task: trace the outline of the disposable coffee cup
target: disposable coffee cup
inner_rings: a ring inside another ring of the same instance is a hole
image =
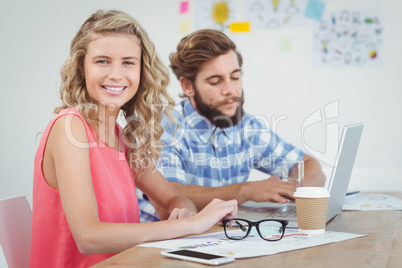
[[[306,234],[321,234],[325,232],[327,211],[328,202],[329,194],[326,188],[322,187],[298,187],[294,195],[296,204],[296,205],[299,233]]]

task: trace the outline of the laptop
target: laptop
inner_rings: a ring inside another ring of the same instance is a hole
[[[363,128],[363,123],[359,123],[345,126],[344,127],[338,148],[338,151],[329,181],[327,185],[330,196],[328,203],[327,216],[326,220],[329,221],[341,212],[345,199],[352,171],[360,140]],[[240,206],[238,213],[238,217],[239,217],[251,220],[274,219],[285,219],[289,220],[288,228],[297,228],[297,221],[296,206],[294,202],[290,202],[286,204],[267,202],[259,202],[247,201]]]

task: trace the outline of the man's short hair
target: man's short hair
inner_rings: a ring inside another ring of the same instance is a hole
[[[210,29],[203,29],[192,33],[183,38],[179,43],[177,47],[177,51],[170,54],[170,66],[177,78],[183,77],[194,83],[198,73],[203,64],[212,60],[221,55],[223,55],[232,50],[236,53],[239,65],[241,67],[243,62],[241,54],[236,49],[235,43],[223,33],[219,31]]]

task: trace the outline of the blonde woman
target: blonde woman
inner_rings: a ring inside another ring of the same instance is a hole
[[[122,12],[113,10],[105,12],[100,10],[90,16],[81,27],[72,42],[70,56],[64,65],[61,73],[62,83],[60,91],[62,105],[55,109],[56,114],[43,133],[34,163],[33,220],[31,251],[31,267],[88,267],[134,245],[146,241],[167,239],[189,234],[204,232],[224,217],[234,217],[238,213],[236,200],[229,201],[215,200],[197,214],[195,205],[180,193],[153,167],[162,145],[158,141],[163,131],[159,122],[165,105],[168,112],[174,103],[166,91],[168,81],[168,71],[157,56],[153,45],[144,29],[130,16]],[[138,203],[134,187],[137,187],[171,215],[167,221],[140,224]],[[121,110],[128,124],[122,129],[116,121]]]

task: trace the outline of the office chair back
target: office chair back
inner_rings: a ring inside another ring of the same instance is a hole
[[[3,199],[0,200],[0,243],[9,268],[22,268],[29,267],[30,257],[30,250],[32,226],[32,211],[25,196],[20,196]]]

